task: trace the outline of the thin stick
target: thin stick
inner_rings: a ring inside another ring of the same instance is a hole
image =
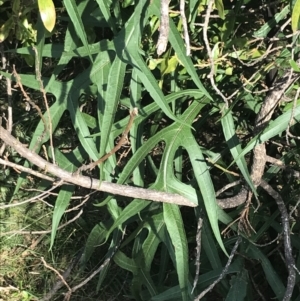
[[[291,172],[292,176],[296,178],[300,178],[300,172],[295,170],[289,166],[284,164],[281,160],[274,158],[270,156],[266,156],[266,161],[273,164],[282,169],[287,170],[290,174]]]
[[[276,242],[278,242],[279,238],[280,238],[281,234],[278,234],[276,238],[271,241],[264,244],[259,244],[252,242],[254,241],[249,240],[250,243],[256,246],[261,248],[264,247],[268,246]]]
[[[299,199],[296,204],[296,205],[290,208],[289,218],[292,219],[292,216],[293,214],[296,210],[300,203],[300,199]]]
[[[195,262],[196,268],[195,276],[193,286],[191,293],[193,293],[194,289],[195,289],[199,278],[200,268],[200,264],[201,246],[201,237],[202,231],[203,219],[201,218],[199,218],[197,227],[196,244],[197,242],[196,251],[196,258]]]
[[[212,160],[209,158],[206,159],[206,160],[217,168],[223,171],[223,172],[231,174],[237,177],[241,176],[238,173],[228,170],[220,165],[216,163]]]
[[[49,192],[55,189],[63,183],[62,181],[58,183],[50,188],[50,189],[43,192],[39,195],[33,197],[24,201],[16,203],[9,204],[0,206],[0,209],[5,209],[15,207],[29,203],[34,201],[38,201],[40,199],[47,197],[49,194]]]
[[[56,273],[61,280],[68,289],[70,291],[71,289],[69,285],[67,283],[62,275],[55,269],[46,263],[46,262],[42,256],[41,259],[45,267],[51,270]]]
[[[260,185],[268,194],[274,198],[276,202],[281,215],[281,219],[283,230],[284,251],[285,255],[285,261],[287,268],[288,272],[288,276],[286,289],[285,294],[282,301],[288,301],[291,299],[295,284],[296,277],[295,268],[294,270],[295,265],[295,261],[292,252],[291,239],[290,234],[289,216],[283,200],[280,194],[276,191],[266,182],[262,180]]]
[[[238,181],[235,181],[226,185],[222,188],[216,192],[216,197],[217,197],[222,193],[230,188],[234,187],[235,186],[236,186],[241,183],[241,180],[236,180]]]
[[[62,275],[62,276],[66,283],[66,281],[69,277],[70,276],[72,271],[79,261],[82,256],[83,251],[79,251],[77,255],[71,262],[65,271]],[[58,280],[53,286],[49,292],[41,299],[38,301],[44,301],[53,300],[53,297],[60,288],[63,287],[64,283],[62,280]],[[70,288],[69,291],[70,293]]]
[[[128,123],[121,137],[121,138],[115,147],[109,152],[100,158],[98,160],[87,165],[84,165],[77,170],[74,174],[76,174],[76,175],[81,171],[83,171],[89,169],[91,170],[101,163],[102,163],[115,153],[120,149],[127,139],[127,136],[131,128],[134,121],[134,119],[138,114],[138,109],[136,108],[134,108],[130,114],[130,118]]]
[[[231,263],[237,249],[241,241],[241,237],[238,237],[238,238],[232,250],[225,267],[220,275],[219,275],[218,279],[214,281],[211,285],[198,295],[194,300],[194,301],[198,301],[202,298],[211,290],[215,287],[215,285],[221,281],[227,272],[228,269]]]
[[[53,182],[56,180],[46,175],[31,169],[15,163],[5,160],[1,158],[0,159],[0,164],[6,166],[6,165],[21,171],[31,174],[40,178],[42,178],[51,182]]]
[[[250,278],[252,283],[254,287],[254,288],[260,297],[260,300],[262,301],[266,301],[265,297],[263,295],[259,289],[258,285],[256,284],[252,276],[250,274]]]
[[[73,287],[72,288],[66,295],[64,299],[64,301],[69,301],[72,293],[74,292],[85,285],[86,284],[98,274],[102,270],[109,264],[111,260],[114,256],[118,250],[120,245],[123,240],[125,234],[125,230],[124,229],[122,237],[116,246],[113,247],[113,250],[112,250],[110,255],[106,258],[101,266],[93,272],[83,281],[77,285]]]

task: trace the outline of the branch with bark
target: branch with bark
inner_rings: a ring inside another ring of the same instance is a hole
[[[0,125],[0,138],[5,144],[10,146],[18,152],[23,157],[46,173],[52,174],[55,178],[60,180],[64,183],[69,183],[91,189],[128,197],[153,201],[162,202],[193,207],[198,206],[189,200],[181,195],[149,189],[134,187],[112,183],[104,181],[100,182],[99,180],[77,174],[75,175],[63,169],[56,165],[52,164],[41,157],[36,153],[27,148]]]

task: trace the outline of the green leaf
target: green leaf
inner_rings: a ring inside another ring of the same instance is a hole
[[[291,16],[292,22],[291,22],[292,24],[292,28],[293,32],[295,32],[299,29],[299,25],[300,9],[300,0],[296,0],[294,3],[294,6],[292,12],[292,18]]]
[[[38,0],[38,2],[39,12],[43,23],[46,29],[50,32],[52,32],[56,22],[56,14],[55,7],[52,0]]]
[[[224,8],[222,0],[215,0],[215,4],[218,11],[218,13],[221,19],[222,19],[226,18],[224,16]]]
[[[179,286],[174,286],[173,288],[167,289],[160,294],[156,296],[151,298],[150,301],[163,301],[168,300],[177,301],[181,301],[182,299],[181,294],[181,290]]]
[[[105,226],[101,223],[95,225],[89,234],[87,240],[85,244],[84,259],[83,259],[86,264],[88,260],[89,260],[93,253],[96,247],[102,244],[105,240],[106,234],[107,234],[107,230]]]
[[[100,148],[100,157],[106,153],[106,149],[108,144],[108,139],[111,135],[111,130],[114,123],[115,116],[119,102],[122,89],[123,88],[126,65],[117,56],[111,66],[108,78],[107,90],[105,98],[105,107],[100,128],[102,133],[101,137]]]
[[[163,203],[164,212],[164,218],[168,232],[170,236],[174,249],[175,256],[176,262],[176,269],[182,296],[182,300],[186,301],[189,300],[188,295],[189,280],[188,253],[188,249],[187,240],[182,219],[180,211],[177,205]]]
[[[100,272],[96,289],[97,293],[98,293],[104,280],[108,273],[111,263],[111,259],[114,255],[116,251],[116,246],[120,245],[124,235],[122,231],[116,230],[111,240],[111,242],[108,251],[105,256],[104,258],[104,262],[108,260],[108,264],[105,265],[105,266]]]
[[[74,191],[76,187],[73,185],[68,185],[66,184],[61,187],[58,195],[55,202],[52,219],[52,227],[51,232],[50,251],[53,246],[57,231],[57,228],[65,211],[69,204]],[[67,171],[72,172],[75,170],[74,164],[64,155],[59,151],[57,149],[55,152],[56,163],[62,168]],[[49,156],[52,160],[52,153],[49,147]],[[78,152],[78,150],[74,150],[72,155],[76,155]],[[80,157],[80,152],[77,156]]]
[[[162,71],[161,69],[161,74],[162,78],[163,76],[172,72],[175,70],[178,64],[178,60],[176,56],[172,56],[171,58],[166,58],[164,61],[165,63],[161,65],[163,69]]]
[[[186,51],[184,43],[181,34],[178,30],[172,19],[170,19],[170,25],[169,40],[181,64],[184,66],[191,77],[195,84],[199,89],[208,99],[212,100],[211,96],[210,95],[204,87],[201,82],[198,75],[196,70],[190,57],[186,55]],[[158,0],[153,0],[151,5],[149,8],[151,12],[157,16],[160,16],[160,1]]]
[[[225,301],[244,301],[246,297],[247,293],[247,290],[249,279],[247,271],[243,268],[242,269],[237,275],[232,276],[230,283],[231,286],[229,291],[226,297]]]
[[[38,18],[37,25],[36,24],[37,30],[37,41],[36,45],[35,62],[36,73],[40,74],[41,76],[42,72],[42,67],[43,63],[42,56],[45,40],[45,34],[46,30],[45,30],[44,26],[41,21],[41,18]]]
[[[13,18],[11,16],[0,28],[0,43],[2,43],[8,36],[10,32],[13,28],[14,24]]]
[[[71,20],[73,25],[74,25],[76,32],[80,38],[88,54],[91,61],[93,63],[93,59],[90,50],[87,37],[85,28],[81,18],[81,15],[76,4],[75,0],[65,0],[63,1]]]
[[[271,263],[267,257],[255,246],[253,244],[249,243],[247,251],[247,255],[259,261],[264,271],[264,273],[269,284],[273,291],[276,295],[277,300],[282,300],[283,297],[285,292],[285,288],[280,278],[277,273],[274,269]]]
[[[208,224],[207,225],[207,221],[204,220],[204,221],[202,229],[202,246],[201,246],[204,250],[213,270],[222,268],[222,263],[219,255],[217,250],[215,242],[213,238],[214,238]]]
[[[81,94],[81,90],[89,86],[90,82],[91,82],[89,76],[92,78],[94,73],[91,73],[91,67],[77,76],[72,83],[73,88],[69,96],[67,101],[68,105],[68,110],[69,110],[73,125],[78,134],[79,139],[81,144],[92,159],[95,161],[99,158],[99,154],[94,140],[85,138],[90,136],[90,132],[81,112],[79,107],[78,100]],[[104,67],[105,65],[104,63],[100,66]],[[107,59],[107,63],[109,63],[109,59]]]
[[[115,33],[117,32],[115,22],[112,17],[111,13],[110,12],[110,8],[109,4],[111,4],[110,1],[108,1],[96,0],[103,15],[106,21],[109,25],[112,31]]]
[[[137,274],[139,269],[134,260],[125,255],[123,252],[119,251],[118,251],[113,258],[114,262],[122,268],[127,270],[134,274]]]
[[[189,186],[178,181],[175,176],[173,166],[174,157],[178,148],[181,146],[185,148],[188,152],[195,176],[201,192],[213,232],[222,250],[227,254],[222,241],[218,225],[218,207],[216,201],[214,188],[210,177],[209,170],[200,148],[193,135],[190,129],[182,124],[175,123],[158,133],[147,141],[149,143],[157,137],[161,137],[166,143],[157,179],[155,183],[152,187],[155,189],[162,190],[169,192],[175,192],[185,196],[189,195],[190,202],[194,200],[197,202],[197,197],[196,193],[191,191]],[[206,101],[194,101],[183,114],[180,119],[182,120],[184,124],[191,124],[198,113],[207,103]],[[194,194],[194,197],[190,194]]]
[[[57,231],[57,228],[62,217],[64,213],[70,202],[72,196],[75,189],[75,185],[63,185],[61,188],[56,200],[54,209],[53,213],[52,224],[51,235],[50,250],[52,249]]]
[[[155,78],[145,62],[138,51],[139,49],[140,30],[137,28],[136,19],[137,16],[139,19],[142,2],[141,0],[136,8],[135,12],[128,21],[124,29],[125,33],[120,33],[118,37],[119,37],[115,44],[116,50],[120,56],[131,64],[133,68],[137,73],[141,81],[146,89],[154,100],[167,116],[173,120],[178,120],[174,115],[167,104],[164,96]],[[125,43],[124,40],[124,34],[125,36]]]
[[[163,213],[159,213],[150,217],[146,224],[143,226],[149,230],[149,232],[146,239],[145,239],[143,243],[142,248],[139,253],[138,256],[137,260],[142,263],[142,265],[145,270],[145,271],[150,272],[152,263],[153,260],[158,247],[163,238],[161,237],[163,237],[162,233],[164,232],[165,228],[165,222]]]
[[[300,68],[299,68],[297,63],[292,59],[290,60],[289,61],[289,62],[291,66],[295,72],[300,72]],[[300,0],[299,1],[299,8],[300,6]],[[300,12],[300,7],[299,9],[299,14]]]
[[[290,121],[291,116],[293,116],[295,120],[299,122],[300,120],[300,106],[297,106],[293,112],[292,109],[291,109],[282,114],[268,125],[266,129],[261,133],[254,137],[247,145],[240,154],[240,156],[244,156],[245,155],[253,149],[257,143],[258,138],[261,143],[262,143],[269,140],[269,139],[274,137],[286,130],[287,127]]]
[[[127,205],[117,218],[114,223],[109,229],[107,233],[106,240],[112,232],[118,227],[122,226],[122,224],[126,222],[128,219],[135,215],[139,213],[145,208],[151,204],[149,203],[151,202],[142,200],[136,199],[132,201],[131,201],[129,205]]]
[[[205,207],[207,212],[211,227],[218,243],[225,254],[227,254],[225,247],[224,247],[220,233],[218,222],[218,206],[216,202],[215,192],[211,178],[209,173],[209,169],[207,165],[204,157],[197,143],[192,136],[188,141],[186,138],[186,148],[189,154],[197,182],[200,188]]]
[[[287,15],[290,11],[290,5],[286,5],[283,9],[279,10],[281,11],[275,15],[274,18],[273,18],[263,25],[260,29],[253,33],[253,36],[257,38],[266,38],[268,34],[272,29],[274,27],[282,20],[286,18]]]
[[[231,111],[227,111],[221,120],[222,124],[223,132],[227,143],[235,162],[236,162],[244,177],[249,186],[256,195],[257,195],[256,190],[252,182],[250,175],[248,171],[247,164],[244,157],[240,155],[242,151],[238,138],[236,135],[233,118],[232,113]]]

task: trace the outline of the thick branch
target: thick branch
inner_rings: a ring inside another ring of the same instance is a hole
[[[165,52],[167,47],[168,42],[169,30],[169,4],[170,0],[161,0],[160,15],[160,23],[159,36],[156,47],[158,56],[159,56]]]
[[[6,130],[0,125],[0,139],[13,148],[23,157],[46,172],[49,173],[66,182],[83,187],[96,190],[129,197],[154,201],[163,202],[193,207],[198,206],[184,197],[176,194],[147,189],[128,186],[97,180],[86,176],[74,175],[47,161],[34,152],[27,148],[16,139]]]
[[[254,131],[255,136],[260,133],[267,127],[275,109],[277,106],[281,98],[289,87],[297,80],[299,79],[299,73],[293,73],[292,69],[286,71],[284,75],[280,78],[277,78],[273,84],[273,87],[267,95],[261,107],[259,112],[256,117]],[[259,186],[263,175],[267,157],[266,152],[265,143],[260,144],[259,137],[257,141],[258,144],[254,147],[253,152],[253,163],[251,169],[251,178],[255,187]],[[248,187],[243,187],[239,193],[235,196],[230,198],[221,199],[217,199],[218,204],[222,208],[231,208],[236,207],[246,202],[248,195],[250,191]]]

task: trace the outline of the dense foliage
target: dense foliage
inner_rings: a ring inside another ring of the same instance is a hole
[[[211,289],[201,300],[300,300],[299,272],[296,268],[300,266],[299,187],[299,84],[296,80],[284,94],[267,127],[258,134],[255,129],[256,116],[267,95],[274,88],[273,83],[289,69],[298,74],[298,27],[300,1],[282,1],[267,2],[254,0],[228,1],[189,0],[184,8],[190,42],[186,39],[185,24],[179,2],[172,0],[169,5],[169,42],[164,53],[157,55],[157,42],[160,32],[160,0],[120,1],[83,0],[31,1],[14,0],[0,2],[1,20],[0,34],[2,59],[1,106],[2,126],[34,153],[58,167],[77,176],[76,170],[116,149],[105,161],[92,170],[85,170],[81,173],[99,181],[139,187],[181,195],[190,202],[190,207],[172,204],[172,198],[166,202],[157,202],[92,190],[88,187],[61,182],[59,177],[50,173],[48,167],[38,168],[23,158],[12,145],[1,150],[1,200],[1,239],[0,296],[5,300],[57,300],[78,300],[198,300],[197,296],[213,283]],[[290,233],[283,232],[281,211],[273,198],[254,183],[251,176],[252,152],[257,143],[265,143],[268,155],[278,160],[266,165],[263,179],[280,194],[288,211]],[[252,202],[229,209],[220,209],[216,195],[218,190],[238,180],[238,184],[221,194],[221,198],[233,196],[246,186],[253,192]],[[286,239],[290,239],[297,276],[289,299],[285,295],[290,266],[286,266]],[[120,149],[115,148],[127,127],[129,131],[127,142]],[[65,276],[67,283],[55,288],[59,279],[49,265]],[[138,108],[138,116],[131,115],[134,108]],[[24,168],[40,172],[35,175]],[[5,160],[18,165],[5,165]],[[185,54],[190,45],[191,55]],[[230,253],[230,261],[224,271]]]

